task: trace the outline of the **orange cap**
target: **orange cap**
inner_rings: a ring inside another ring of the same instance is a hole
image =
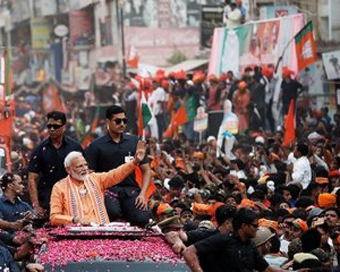
[[[156,214],[159,215],[164,214],[168,214],[172,212],[173,212],[173,208],[167,203],[160,203],[157,209]]]
[[[292,223],[295,227],[300,229],[304,231],[303,232],[307,231],[308,230],[308,226],[306,222],[299,218],[295,220]]]
[[[277,221],[269,220],[262,218],[258,220],[258,222],[259,226],[271,228],[276,231],[278,230],[279,226]]]
[[[328,184],[329,182],[328,178],[320,177],[316,177],[315,180],[315,182],[321,185],[322,184]]]

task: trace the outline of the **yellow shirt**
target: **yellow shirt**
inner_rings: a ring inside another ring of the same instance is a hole
[[[50,214],[50,220],[52,225],[62,225],[71,224],[73,219],[72,212],[70,208],[69,179],[77,188],[77,192],[81,201],[83,209],[84,218],[91,222],[98,223],[95,215],[95,211],[89,194],[85,189],[85,184],[81,181],[77,181],[69,177],[67,177],[57,182],[54,186],[52,192],[50,206],[51,209]],[[123,180],[135,170],[136,166],[133,162],[128,162],[108,172],[98,173],[93,173],[89,174],[89,178],[96,186],[99,191],[102,202],[104,204],[104,191],[109,188],[117,184]],[[108,213],[104,207],[106,215]]]

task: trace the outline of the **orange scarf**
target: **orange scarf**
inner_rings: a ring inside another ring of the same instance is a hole
[[[100,195],[100,191],[92,181],[88,177],[84,182],[84,184],[86,189],[89,194],[94,211],[96,219],[96,223],[104,224],[109,223],[109,219],[101,196]],[[83,214],[84,209],[79,195],[77,186],[71,181],[68,176],[69,192],[70,200],[69,202],[71,214],[74,218],[75,216],[79,217],[84,218],[84,212]]]

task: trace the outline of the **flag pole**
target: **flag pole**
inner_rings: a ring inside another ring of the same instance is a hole
[[[296,33],[288,42],[284,48],[280,57],[279,58],[275,67],[275,72],[277,71],[279,64],[282,60],[285,52],[286,52],[286,51],[288,47],[295,38],[311,21],[308,22],[308,23],[301,28],[301,30]]]
[[[279,65],[282,60],[285,53],[288,47],[295,38],[295,34],[288,42],[284,48],[281,55],[278,60],[277,62],[274,70],[276,74]]]

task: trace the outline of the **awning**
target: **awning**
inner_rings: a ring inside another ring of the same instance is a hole
[[[164,68],[164,69],[166,73],[167,74],[171,72],[177,72],[181,70],[183,70],[186,72],[188,72],[196,69],[200,67],[208,64],[208,60],[206,59],[202,59],[198,60],[187,60],[171,67]]]

